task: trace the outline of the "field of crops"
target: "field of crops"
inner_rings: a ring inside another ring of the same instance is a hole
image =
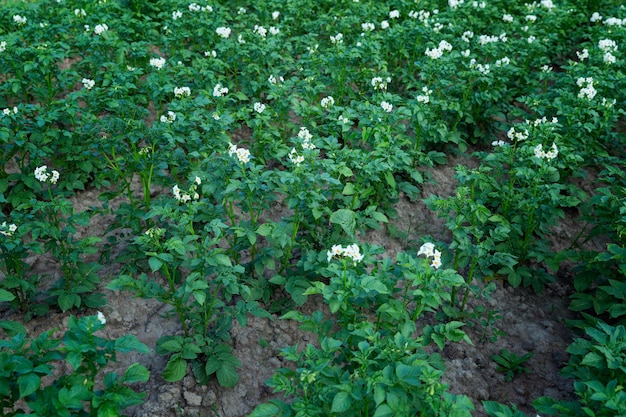
[[[213,416],[236,417],[573,416],[626,416],[626,6],[617,0],[386,0],[197,0],[0,0],[0,377],[0,416]]]

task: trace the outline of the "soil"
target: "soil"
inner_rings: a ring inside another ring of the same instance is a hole
[[[475,299],[472,307],[482,305],[500,318],[489,326],[467,325],[465,330],[474,344],[460,343],[448,344],[442,352],[447,365],[444,381],[453,393],[469,395],[476,407],[475,416],[485,416],[480,401],[489,400],[514,404],[525,413],[535,416],[531,404],[534,399],[546,395],[559,399],[572,399],[572,382],[560,376],[560,369],[569,360],[565,350],[574,337],[564,322],[572,315],[568,310],[568,272],[564,270],[558,273],[559,281],[548,285],[543,294],[536,294],[531,289],[513,288],[499,281],[490,299]],[[126,410],[126,414],[135,417],[213,416],[232,417],[245,417],[255,406],[276,396],[264,383],[278,367],[287,366],[278,354],[279,349],[298,343],[315,342],[314,335],[299,330],[296,322],[250,317],[246,328],[235,324],[232,333],[234,352],[241,361],[240,380],[235,387],[226,389],[213,382],[206,386],[197,385],[191,373],[178,383],[167,383],[161,377],[167,359],[155,353],[148,355],[131,354],[119,357],[112,369],[122,373],[131,363],[140,362],[151,371],[150,380],[137,388],[147,393],[145,404]],[[109,304],[101,309],[107,318],[107,324],[101,335],[116,338],[128,333],[133,334],[152,349],[160,336],[180,332],[175,320],[163,318],[164,308],[155,301],[133,298],[129,293],[105,291]],[[398,216],[391,224],[406,235],[396,238],[385,228],[367,233],[368,242],[386,247],[386,255],[392,257],[404,249],[407,241],[416,241],[425,234],[442,241],[448,240],[442,221],[420,201],[412,202],[402,196],[395,206]],[[423,197],[433,194],[448,195],[455,191],[454,165],[476,163],[463,157],[453,157],[447,165],[434,168],[430,173],[433,182],[423,185]],[[533,351],[534,355],[526,364],[528,371],[507,382],[504,374],[496,371],[496,364],[490,357],[504,348],[519,355]],[[572,213],[552,235],[555,248],[567,247],[579,229]],[[26,324],[33,335],[55,324],[62,333],[66,326],[68,314],[54,313],[45,318],[37,318]],[[97,215],[82,233],[86,236],[104,236],[113,218],[107,215]],[[77,194],[73,201],[77,211],[100,206],[98,199],[99,191],[91,190]],[[119,266],[107,265],[101,270],[104,285],[118,272]],[[49,271],[56,266],[40,258],[32,267]],[[311,298],[303,308],[309,311],[320,308],[320,299]]]

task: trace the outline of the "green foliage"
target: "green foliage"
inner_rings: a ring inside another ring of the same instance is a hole
[[[525,417],[526,415],[516,408],[515,404],[510,407],[493,401],[483,401],[482,404],[485,411],[490,417]]]
[[[398,254],[395,265],[388,260],[373,262],[367,247],[361,259],[357,248],[350,244],[347,248],[333,247],[328,254],[329,265],[324,273],[329,276],[329,284],[319,281],[313,283],[307,294],[321,294],[333,317],[327,320],[319,310],[308,317],[297,311],[288,312],[283,318],[297,320],[303,329],[317,333],[320,347],[309,344],[302,350],[295,346],[283,349],[282,354],[286,359],[295,363],[296,368],[281,368],[268,382],[269,386],[293,399],[290,403],[276,402],[259,405],[251,415],[330,415],[371,415],[376,416],[409,415],[419,412],[429,415],[469,416],[473,406],[466,397],[451,395],[440,381],[444,369],[440,354],[428,354],[424,348],[434,340],[441,350],[447,341],[471,341],[461,329],[464,323],[452,322],[424,330],[424,336],[415,337],[415,320],[427,312],[436,312],[446,300],[447,289],[463,285],[463,279],[450,270],[439,270],[429,265],[429,259],[417,259],[405,253]],[[398,284],[405,284],[399,295]],[[373,268],[369,274],[367,266],[371,262]]]
[[[243,327],[251,315],[270,317],[268,311],[284,313],[318,335],[320,346],[285,353],[297,368],[277,373],[275,387],[293,397],[290,405],[277,400],[260,406],[252,415],[468,415],[471,405],[466,398],[449,395],[441,381],[440,360],[423,349],[465,340],[464,325],[481,323],[484,339],[497,338],[496,311],[467,310],[471,298],[491,295],[500,281],[541,291],[568,262],[576,262],[571,310],[599,316],[617,330],[624,322],[624,154],[625,85],[622,28],[623,10],[616,1],[513,2],[501,0],[484,2],[400,1],[378,8],[370,1],[266,1],[243,7],[240,1],[216,1],[210,4],[127,0],[91,1],[3,1],[0,35],[0,301],[23,314],[25,322],[54,305],[64,312],[104,305],[101,287],[105,263],[121,270],[107,286],[166,304],[165,316],[177,319],[181,331],[161,337],[155,349],[168,358],[163,378],[177,382],[191,371],[202,385],[214,377],[225,388],[237,384],[239,363],[229,336],[235,319]],[[395,261],[382,257],[382,250],[363,244],[363,253],[331,253],[339,245],[369,238],[368,230],[392,228],[400,199],[421,200],[421,186],[441,174],[432,168],[471,149],[474,167],[456,168],[457,192],[425,199],[428,207],[444,218],[452,239],[436,257],[416,258],[402,250]],[[10,393],[27,398],[41,394],[55,411],[37,403],[39,415],[65,415],[89,402],[105,416],[122,406],[112,394],[98,395],[70,376],[57,391],[35,388],[45,370],[15,376]],[[607,408],[620,406],[620,384],[575,375],[587,415],[594,400],[607,397]],[[569,249],[558,254],[550,238],[563,219],[580,213],[586,223]],[[322,296],[332,317],[304,316],[296,309],[312,297]],[[102,377],[105,389],[123,392],[122,383],[144,378],[137,368],[126,375]],[[74,202],[81,192],[98,194],[101,207],[79,211]],[[63,353],[78,373],[85,373],[82,353],[97,357],[98,349]],[[110,223],[104,239],[84,234],[93,219]],[[505,369],[521,369],[523,356],[499,355]],[[59,180],[39,180],[32,174],[43,166],[59,172]],[[597,236],[608,245],[600,253],[578,249]],[[600,171],[598,188],[581,191],[580,182]],[[21,333],[20,323],[0,321],[10,338]],[[492,414],[513,416],[516,410],[491,403]],[[433,314],[433,321],[415,335],[415,320]],[[32,259],[45,259],[51,271],[37,272]],[[582,367],[606,366],[593,353]],[[590,323],[573,322],[585,331]]]
[[[528,372],[528,368],[522,366],[535,355],[531,352],[520,356],[506,349],[501,349],[499,354],[491,356],[492,360],[498,364],[497,371],[505,373],[505,379],[507,382],[512,380],[516,376],[523,373]]]
[[[59,340],[52,337],[54,330],[42,333],[35,338],[28,338],[25,332],[20,332],[0,342],[0,402],[5,416],[15,416],[24,415],[25,410],[18,407],[18,400],[27,406],[29,410],[38,415],[87,415],[90,411],[99,415],[120,415],[121,411],[130,406],[142,403],[146,393],[135,392],[129,385],[149,380],[149,372],[143,365],[136,363],[127,368],[123,376],[109,371],[102,375],[104,367],[111,362],[116,362],[118,353],[126,353],[136,351],[144,354],[149,353],[149,349],[130,334],[117,339],[108,340],[94,334],[104,327],[105,318],[100,312],[98,316],[89,316],[78,319],[71,315],[65,335]],[[62,374],[54,370],[60,361],[68,364],[68,369]],[[102,378],[101,382],[97,382],[97,378]]]
[[[585,330],[586,338],[578,338],[568,347],[567,352],[571,355],[569,363],[563,370],[564,375],[575,380],[574,389],[578,398],[578,402],[571,402],[557,401],[548,397],[541,397],[535,401],[534,406],[540,412],[549,415],[573,416],[586,415],[595,417],[619,415],[626,409],[626,395],[622,389],[626,376],[626,329],[621,325],[614,327],[600,321],[594,326],[588,326]]]

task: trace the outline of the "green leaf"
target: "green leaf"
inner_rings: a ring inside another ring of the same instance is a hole
[[[26,331],[25,327],[21,324],[17,322],[10,321],[4,320],[0,320],[0,328],[4,329],[6,332],[8,336],[12,337],[20,333],[26,333]]]
[[[124,377],[124,382],[128,383],[143,382],[148,381],[150,373],[148,369],[144,365],[137,363],[133,363],[126,371]]]
[[[253,412],[248,415],[248,417],[275,417],[280,415],[281,409],[277,406],[273,404],[269,403],[264,403],[266,404],[261,404],[254,409]]]
[[[376,211],[372,213],[372,218],[373,218],[378,221],[384,223],[388,223],[388,218],[384,214],[377,211]]]
[[[150,351],[146,345],[138,340],[134,335],[127,334],[115,340],[115,350],[124,353],[131,351],[135,351],[146,354],[150,353]]]
[[[70,309],[75,306],[80,308],[80,296],[76,294],[70,293],[65,293],[60,295],[59,296],[57,302],[62,311],[64,312]]]
[[[271,234],[274,227],[275,226],[271,223],[264,223],[257,228],[256,233],[261,236],[265,237],[270,235]]]
[[[163,372],[163,377],[166,381],[171,382],[175,382],[180,380],[186,375],[187,369],[187,362],[182,358],[178,355],[173,355],[168,362]]]
[[[350,236],[354,236],[354,232],[356,227],[356,214],[354,211],[346,209],[339,209],[331,214],[330,218],[330,222],[336,224],[340,225],[345,232]]]
[[[331,412],[340,413],[344,412],[349,410],[352,404],[352,398],[350,392],[341,391],[335,395],[332,405]]]
[[[114,405],[105,403],[106,404],[99,405],[97,413],[97,417],[119,417],[120,414],[118,413],[117,409]]]
[[[400,363],[396,367],[396,376],[402,381],[408,384],[415,386],[419,386],[420,384],[419,376],[421,372],[420,368],[415,366],[411,366]]]
[[[385,174],[385,179],[388,184],[394,189],[396,188],[396,182],[392,172],[388,171]]]
[[[375,413],[373,417],[390,417],[394,416],[394,413],[392,409],[386,404],[381,404],[381,405],[377,407]]]
[[[29,373],[20,376],[17,380],[20,394],[19,398],[23,398],[33,393],[39,389],[40,385],[40,380],[39,376],[33,373]]]
[[[216,265],[220,265],[228,267],[232,267],[232,264],[230,259],[227,255],[223,254],[217,254],[213,257],[215,258]]]
[[[216,373],[219,384],[223,387],[227,388],[232,387],[237,384],[238,380],[239,380],[239,376],[236,370],[233,366],[228,363],[223,363],[221,367],[217,371]]]
[[[342,193],[342,194],[347,196],[349,195],[353,195],[355,192],[355,187],[353,183],[349,182],[344,186]]]
[[[0,289],[0,302],[2,302],[11,301],[15,299],[15,296],[11,293],[8,291],[4,289]]]
[[[202,291],[193,291],[192,293],[197,303],[202,306],[205,304],[206,298],[206,293]]]
[[[155,257],[151,257],[148,261],[149,263],[150,269],[151,267],[152,272],[157,272],[163,266],[163,262],[159,259]]]

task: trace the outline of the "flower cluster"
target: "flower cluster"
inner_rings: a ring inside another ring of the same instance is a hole
[[[432,59],[436,59],[440,58],[443,54],[444,51],[448,51],[448,52],[452,50],[452,45],[448,42],[445,40],[441,40],[437,48],[432,48],[434,49],[427,48],[425,52],[425,54],[431,58]]]
[[[508,145],[505,141],[501,140],[496,140],[498,141],[492,141],[491,145],[495,147],[500,147]]]
[[[263,103],[257,102],[255,102],[253,106],[254,110],[255,111],[260,114],[264,111],[266,107]]]
[[[415,11],[411,10],[408,14],[410,18],[417,19],[425,26],[428,27],[430,23],[431,12],[426,10]],[[435,10],[431,13],[434,15],[438,14],[438,10]]]
[[[341,33],[337,33],[337,34],[333,36],[331,34],[330,39],[331,43],[336,44],[342,44],[343,42],[343,34]]]
[[[320,103],[321,105],[324,109],[328,109],[333,106],[335,102],[333,97],[331,96],[327,96],[322,99]]]
[[[216,33],[221,37],[226,39],[229,38],[229,37],[231,33],[231,29],[227,27],[219,27],[216,29]]]
[[[13,15],[13,20],[16,24],[21,25],[25,25],[27,21],[27,18],[16,14],[17,15]]]
[[[581,77],[577,79],[577,84],[581,89],[578,94],[578,98],[586,98],[591,101],[596,95],[597,91],[594,87],[593,82],[594,82],[592,77]]]
[[[176,185],[172,188],[172,192],[176,200],[180,203],[186,203],[192,200],[199,200],[199,194],[195,191],[196,185],[192,186],[189,192],[185,192],[181,191],[178,185]],[[200,185],[201,181],[199,177],[195,177],[195,184]]]
[[[176,119],[176,114],[172,111],[168,111],[167,115],[161,115],[160,120],[162,123],[166,123],[170,124],[174,122]]]
[[[553,67],[548,65],[544,65],[541,67],[541,71],[545,73],[548,73],[553,71]]]
[[[528,131],[525,129],[522,131],[516,131],[514,127],[511,127],[507,133],[507,137],[512,140],[519,141],[523,141],[527,139],[529,135]]]
[[[172,19],[175,20],[176,20],[182,17],[182,12],[177,10],[172,12]]]
[[[607,26],[626,26],[626,18],[622,19],[621,19],[614,17],[609,17],[604,20],[604,24]]]
[[[380,105],[383,110],[388,113],[392,111],[393,107],[394,106],[390,103],[385,101],[382,101]]]
[[[344,124],[348,124],[350,123],[350,119],[349,119],[345,116],[343,114],[338,116],[338,120],[339,122]]]
[[[464,3],[464,0],[448,0],[448,4],[451,9],[455,9],[459,7],[460,5]]]
[[[305,127],[301,127],[299,132],[298,134],[298,138],[302,139],[302,146],[303,148],[308,150],[312,150],[316,149],[316,146],[311,142],[312,136],[308,129]]]
[[[229,154],[231,157],[236,156],[239,162],[244,163],[246,163],[250,161],[250,151],[244,148],[239,148],[235,145],[229,142]]]
[[[256,25],[255,24],[253,32],[263,38],[265,38],[267,35],[267,29],[262,26]]]
[[[151,228],[150,228],[144,232],[144,235],[149,237],[153,239],[157,239],[164,235],[165,233],[165,229],[163,228],[153,227]]]
[[[495,63],[496,66],[499,67],[505,66],[510,64],[510,60],[509,58],[505,56],[504,58],[500,59],[498,59]]]
[[[598,42],[598,48],[604,52],[603,61],[609,64],[616,63],[616,57],[611,53],[617,51],[618,47],[616,41],[609,39],[603,39]]]
[[[370,32],[375,30],[375,25],[374,23],[366,22],[364,23],[362,23],[361,26],[362,30],[366,32]]]
[[[6,108],[2,110],[2,115],[4,116],[8,116],[12,114],[17,114],[18,112],[18,108],[14,106],[12,109]]]
[[[180,98],[184,97],[189,96],[191,95],[191,91],[190,88],[185,86],[186,87],[175,87],[174,89],[174,93],[175,97]]]
[[[288,156],[291,162],[297,166],[299,166],[303,161],[304,163],[304,156],[302,155],[298,155],[296,149],[294,148],[293,147]]]
[[[553,143],[551,148],[552,149],[547,152],[543,150],[543,148],[542,144],[537,145],[534,149],[534,154],[537,158],[542,159],[546,159],[551,160],[557,157],[558,155],[558,150],[557,145]]]
[[[85,78],[83,78],[81,82],[82,82],[83,86],[88,90],[91,90],[95,85],[95,81],[91,79]]]
[[[463,41],[469,43],[474,36],[474,33],[471,31],[465,31],[462,35],[462,37],[461,37]]]
[[[473,69],[476,69],[483,74],[486,75],[490,73],[490,65],[488,64],[483,64],[477,63],[475,58],[471,58],[469,66]]]
[[[94,32],[96,35],[100,35],[105,32],[109,30],[108,25],[103,23],[104,24],[99,24],[95,26],[94,31]]]
[[[85,17],[86,15],[86,13],[84,9],[75,9],[74,12],[75,16],[80,17]]]
[[[150,60],[149,62],[150,66],[154,67],[158,70],[160,70],[165,66],[166,62],[165,58],[161,57],[157,57],[159,58],[150,58]]]
[[[589,51],[586,49],[581,50],[583,51],[577,51],[576,53],[579,60],[580,61],[582,61],[588,58],[589,56]]]
[[[506,35],[506,33],[503,33],[498,36],[494,35],[480,35],[478,39],[480,45],[484,45],[492,43],[500,42],[506,42],[508,39]]]
[[[420,103],[422,103],[426,104],[430,102],[430,95],[433,91],[426,86],[425,85],[422,89],[423,94],[418,95],[416,100]]]
[[[387,89],[387,85],[391,82],[391,78],[387,76],[385,80],[381,77],[375,77],[371,79],[371,84],[374,88],[374,90],[380,90],[384,91]]]
[[[278,77],[278,78],[273,75],[270,75],[268,78],[268,82],[272,85],[276,85],[280,83],[284,83],[284,78],[281,76]]]
[[[0,234],[1,234],[8,237],[12,236],[17,230],[17,226],[14,224],[8,224],[4,221],[0,226]]]
[[[527,120],[525,120],[526,124],[536,127],[542,124],[544,124],[548,123],[548,120],[546,116],[541,117],[543,118],[539,118],[533,121]],[[558,119],[557,117],[553,117],[550,122],[550,123],[554,124],[558,123]]]
[[[612,106],[616,104],[616,99],[611,100],[609,99],[607,100],[604,96],[602,99],[602,105],[606,107],[607,108],[609,108],[614,107]]]
[[[215,85],[213,92],[213,96],[216,97],[221,97],[227,94],[228,94],[229,90],[227,87],[221,87],[223,86],[219,83]]]
[[[350,258],[355,263],[359,262],[365,257],[360,252],[359,245],[353,244],[345,247],[341,245],[333,245],[330,250],[327,251],[327,261],[329,262],[335,257],[341,257]]]
[[[35,169],[34,174],[35,178],[39,181],[43,183],[48,182],[52,184],[56,184],[60,176],[59,172],[55,170],[50,171],[49,173],[46,164]]]
[[[435,248],[434,243],[427,242],[422,245],[417,253],[417,256],[424,255],[428,258],[433,258],[431,265],[433,268],[438,269],[442,265],[441,258],[441,252]]]
[[[0,44],[0,52],[4,52],[6,49],[7,44],[6,41],[1,41]]]

